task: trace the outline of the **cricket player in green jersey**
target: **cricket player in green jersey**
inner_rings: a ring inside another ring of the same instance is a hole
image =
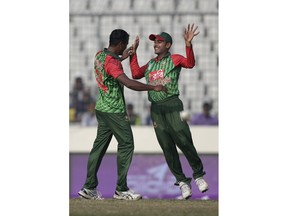
[[[176,146],[181,150],[187,159],[193,171],[193,177],[200,191],[204,192],[208,190],[208,185],[203,177],[205,173],[203,169],[203,165],[194,146],[190,129],[188,124],[185,120],[181,118],[180,113],[183,109],[183,104],[179,97],[178,81],[182,67],[187,68],[193,68],[195,65],[195,61],[192,43],[192,39],[199,34],[198,27],[194,28],[194,24],[190,25],[185,29],[183,35],[185,41],[186,51],[186,58],[178,54],[171,54],[169,51],[173,43],[172,38],[168,33],[164,32],[157,35],[153,34],[149,35],[150,40],[154,41],[154,49],[157,56],[141,67],[138,63],[136,51],[139,45],[139,38],[138,35],[133,45],[132,55],[130,55],[130,65],[133,79],[140,79],[145,77],[147,84],[156,85],[163,84],[168,88],[168,92],[158,92],[148,91],[148,98],[151,103],[151,116],[157,139],[162,149],[169,168],[176,179],[175,185],[179,185],[181,190],[183,199],[187,199],[192,196],[191,185],[191,178],[186,177],[183,172]]]
[[[162,85],[147,85],[137,81],[128,78],[124,72],[121,61],[127,58],[131,52],[132,46],[127,49],[129,38],[129,34],[125,31],[121,29],[115,29],[110,33],[109,47],[98,52],[95,57],[94,66],[95,76],[99,91],[95,109],[96,115],[98,122],[97,136],[94,142],[93,147],[90,152],[87,167],[87,177],[82,189],[78,192],[79,196],[88,199],[102,200],[101,194],[97,189],[98,184],[97,173],[104,155],[109,145],[113,134],[118,142],[117,163],[117,170],[118,176],[116,190],[113,196],[115,199],[128,200],[137,200],[143,197],[127,187],[127,174],[131,163],[134,150],[134,141],[130,123],[127,116],[124,95],[124,86],[137,91],[167,91],[167,88]]]

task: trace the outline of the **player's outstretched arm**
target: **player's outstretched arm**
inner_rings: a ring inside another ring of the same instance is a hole
[[[198,27],[197,25],[194,29],[194,22],[192,25],[188,24],[188,27],[184,29],[183,37],[185,41],[186,46],[191,46],[191,43],[194,37],[198,35],[201,32],[197,31]]]
[[[163,91],[167,92],[167,87],[166,87],[162,85],[155,85],[157,86],[149,85],[145,84],[131,79],[127,77],[125,73],[123,73],[117,77],[117,80],[128,88],[129,88],[136,91],[147,91],[151,90],[158,91]]]
[[[145,71],[148,66],[148,63],[145,65],[141,67],[139,66],[137,57],[136,52],[137,49],[139,45],[139,40],[140,42],[139,36],[136,36],[136,38],[133,44],[132,45],[132,50],[130,58],[130,66],[132,74],[133,79],[140,79],[144,77],[144,75]]]
[[[131,55],[136,54],[137,49],[139,45],[140,40],[138,35],[137,35],[135,40],[133,44],[132,45],[132,50]]]

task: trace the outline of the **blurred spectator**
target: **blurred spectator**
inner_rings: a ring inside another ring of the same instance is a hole
[[[73,99],[72,92],[70,92],[69,95],[69,122],[75,122],[76,114],[76,110],[74,102],[73,104]]]
[[[212,101],[210,100],[206,100],[203,102],[202,111],[203,109],[202,113],[197,114],[193,116],[191,122],[189,122],[193,125],[218,125],[218,118],[216,116],[212,116],[211,113],[212,107],[213,109]]]
[[[84,83],[81,77],[76,77],[75,80],[72,92],[71,91],[70,101],[71,99],[70,106],[70,121],[79,122],[81,121],[81,117],[87,110],[88,105],[91,103],[92,99],[91,94],[90,96],[90,91],[86,90],[85,87]],[[73,116],[74,114],[74,118]]]
[[[78,115],[80,120],[81,119],[81,115],[87,111],[88,111],[87,109],[90,103],[93,101],[91,96],[90,93],[91,92],[85,91],[83,92],[83,96],[82,100],[79,100],[76,107],[77,113],[77,117]]]
[[[153,122],[150,114],[146,116],[145,121],[145,125],[152,125]]]
[[[149,113],[145,118],[145,125],[152,125],[153,123],[151,116],[151,104],[149,107]]]
[[[128,104],[127,107],[127,114],[130,121],[131,125],[141,125],[141,120],[140,116],[136,113],[134,112],[134,108],[133,104]]]
[[[95,105],[96,105],[94,101],[91,101],[87,106],[86,110],[81,116],[81,125],[84,126],[97,126],[98,124],[96,117],[95,110]]]

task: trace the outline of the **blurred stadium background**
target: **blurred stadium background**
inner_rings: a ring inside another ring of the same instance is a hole
[[[70,0],[69,31],[70,54],[69,61],[69,81],[71,93],[78,77],[82,79],[85,89],[94,100],[97,95],[97,87],[95,81],[93,67],[94,57],[96,52],[108,46],[109,36],[112,30],[116,28],[122,28],[130,34],[130,45],[132,44],[136,36],[140,35],[140,44],[138,49],[139,65],[145,65],[154,55],[153,44],[148,38],[149,34],[164,31],[170,33],[173,38],[171,53],[178,53],[185,56],[185,47],[182,32],[189,23],[195,23],[201,33],[193,41],[193,46],[196,57],[196,66],[191,70],[182,69],[179,82],[180,96],[184,104],[184,109],[189,111],[191,115],[202,112],[202,102],[209,97],[213,102],[212,115],[218,115],[218,64],[219,60],[218,51],[218,0]],[[134,131],[135,145],[135,151],[136,155],[133,160],[128,185],[140,181],[150,186],[134,188],[148,197],[159,198],[171,198],[179,194],[179,188],[173,188],[173,178],[168,170],[153,132],[153,128],[149,126],[148,130],[152,137],[153,143],[148,144],[149,152],[136,149],[149,137],[138,130]],[[91,130],[78,124],[70,124],[70,197],[76,196],[78,191],[84,182],[86,171],[86,165],[88,154],[94,140],[96,129]],[[192,129],[192,133],[196,138],[195,145],[201,155],[207,174],[207,179],[211,185],[210,193],[204,196],[193,190],[196,198],[207,199],[218,199],[218,137],[214,135],[218,132],[218,126],[210,126],[210,128],[205,127]],[[111,197],[115,186],[116,171],[115,164],[115,141],[111,143],[112,149],[108,150],[109,155],[104,160],[99,172],[103,196]],[[147,98],[147,92],[135,92],[125,87],[126,104],[132,103],[136,113],[140,114],[143,122],[148,114],[150,104]],[[122,62],[126,74],[131,77],[129,61]],[[191,176],[190,170],[182,154],[183,168]],[[106,184],[111,184],[111,189],[105,192]],[[70,114],[73,100],[70,93]],[[108,168],[112,174],[106,174]],[[157,181],[162,184],[160,190]],[[208,146],[204,149],[201,145]],[[147,130],[146,126],[140,126]],[[101,178],[105,179],[105,184]],[[161,176],[157,174],[162,172]]]
[[[185,56],[185,48],[182,33],[184,28],[190,23],[195,23],[200,31],[200,33],[193,41],[194,52],[196,56],[196,66],[191,70],[182,69],[179,85],[180,89],[180,96],[184,102],[185,110],[189,111],[191,115],[201,112],[203,99],[210,98],[213,102],[213,107],[212,114],[217,115],[218,111],[218,17],[218,0],[80,0],[70,0],[70,64],[70,78],[69,76],[70,89],[72,90],[76,77],[81,77],[92,98],[96,98],[97,92],[93,70],[93,63],[95,54],[98,50],[108,47],[109,36],[112,30],[116,28],[124,28],[130,35],[130,45],[132,44],[136,36],[140,35],[140,45],[138,49],[139,61],[140,66],[145,64],[154,56],[153,44],[148,38],[149,34],[164,31],[170,33],[174,41],[171,51],[171,53],[179,53]],[[147,92],[136,92],[126,88],[125,90],[126,102],[134,104],[134,110],[140,114],[143,122],[148,113],[149,103],[147,97]],[[129,61],[123,61],[124,72],[131,77],[129,65]]]

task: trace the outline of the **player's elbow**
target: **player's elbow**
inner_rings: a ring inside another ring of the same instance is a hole
[[[132,71],[132,78],[135,79],[141,79],[143,77],[138,73],[133,73]]]
[[[188,68],[193,68],[195,65],[195,61],[191,62],[188,66]]]
[[[132,75],[132,78],[135,79],[139,79],[139,76],[137,75]]]

